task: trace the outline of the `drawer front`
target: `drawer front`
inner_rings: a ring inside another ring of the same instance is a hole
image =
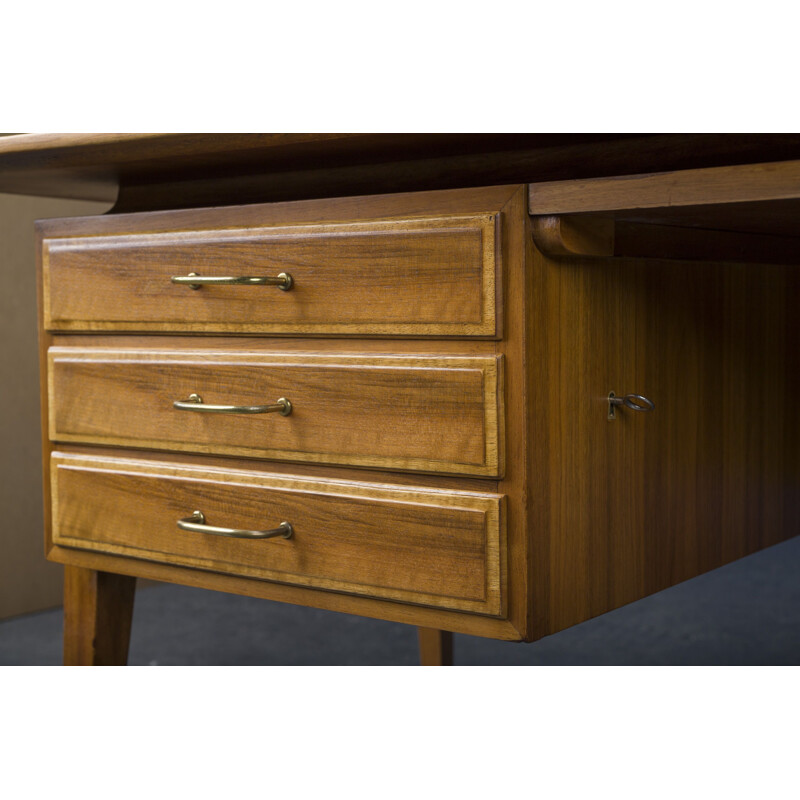
[[[334,356],[263,353],[214,353],[209,351],[54,347],[49,350],[50,439],[57,441],[244,456],[271,459],[493,477],[502,474],[502,361],[500,357]],[[192,394],[201,397],[204,406],[271,406],[284,397],[291,402],[291,413],[205,413],[197,402],[176,410],[174,401],[187,401]]]
[[[472,215],[346,223],[217,230],[181,230],[147,233],[147,215],[141,215],[142,233],[42,237],[44,328],[57,331],[170,331],[205,332],[482,337],[499,337],[496,308],[497,233],[499,214]],[[291,275],[292,287],[286,291],[275,285],[204,285],[197,289],[170,280],[193,273],[203,277],[273,277]]]
[[[505,614],[505,556],[503,498],[499,495],[287,477],[241,470],[225,471],[180,464],[54,453],[51,463],[54,544],[267,580],[496,616]],[[195,510],[202,511],[207,525],[242,530],[276,529],[284,520],[292,525],[292,538],[244,539],[179,529],[178,520],[190,518]]]

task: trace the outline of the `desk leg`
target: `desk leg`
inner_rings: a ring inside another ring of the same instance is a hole
[[[420,655],[420,663],[424,666],[453,666],[453,634],[442,630],[419,627],[418,631]]]
[[[127,661],[136,579],[132,577],[102,572],[66,565],[64,592],[64,665],[98,665],[103,666],[126,665]]]

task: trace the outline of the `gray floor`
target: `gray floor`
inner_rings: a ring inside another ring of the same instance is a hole
[[[800,538],[795,539],[533,644],[509,644],[460,635],[455,638],[455,663],[467,665],[604,664],[661,665],[708,664],[800,665]],[[416,629],[402,625],[169,585],[157,585],[139,591],[136,600],[130,658],[132,665],[410,665],[417,662]],[[51,611],[0,622],[0,665],[58,665],[61,657],[62,612]]]

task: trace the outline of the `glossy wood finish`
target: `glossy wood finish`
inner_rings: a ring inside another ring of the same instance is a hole
[[[518,161],[521,153],[544,151],[546,157],[551,149],[567,147],[577,150],[594,144],[643,139],[632,135],[606,134],[392,134],[349,133],[264,133],[224,134],[176,133],[71,133],[65,134],[21,134],[0,138],[0,191],[114,201],[118,188],[130,188],[140,197],[144,192],[144,184],[149,184],[150,209],[166,182],[201,178],[222,184],[234,177],[242,179],[271,175],[276,182],[283,185],[281,173],[313,172],[318,182],[320,172],[341,186],[341,171],[367,167],[377,172],[376,181],[392,166],[399,179],[399,163],[415,167],[417,179],[432,172],[430,163],[423,172],[424,163],[435,156],[457,165],[468,159],[473,164],[488,152],[501,159],[506,152]],[[774,137],[742,137],[737,147],[769,146]],[[645,136],[647,148],[655,155],[665,147],[663,138]],[[194,198],[193,207],[212,205],[199,195]],[[240,192],[239,203],[253,201]],[[696,137],[692,141],[696,149],[699,144]]]
[[[527,540],[515,497],[507,542],[501,540],[500,582],[506,589],[510,619],[390,600],[262,580],[74,548],[53,543],[49,507],[45,509],[48,558],[57,562],[295,603],[429,627],[512,640],[526,636],[527,610],[523,585],[512,589],[505,560],[515,558],[514,571],[525,573]],[[521,262],[522,227],[525,217],[522,187],[491,187],[464,191],[306,202],[253,208],[211,209],[185,212],[184,218],[201,227],[210,218],[224,226],[257,224],[322,223],[342,220],[429,216],[432,210],[445,215],[498,215],[498,249],[506,248],[516,264]],[[424,343],[411,339],[317,338],[311,343],[298,338],[247,338],[148,336],[146,341],[154,348],[172,350],[187,347],[225,355],[249,352],[311,353],[329,356],[374,354],[389,357],[427,356],[496,358],[506,352],[505,345],[486,339],[425,339]],[[435,488],[451,491],[497,492],[497,482],[473,478],[374,472],[361,467],[357,473],[348,468],[310,464],[292,465],[275,462],[243,461],[204,455],[201,463],[208,468],[277,473],[289,477],[373,481],[392,487]],[[115,235],[135,230],[139,222],[135,215],[114,217],[47,221],[48,231],[57,235],[94,233]],[[47,351],[52,347],[108,347],[125,350],[133,340],[130,336],[52,334],[40,331],[43,375],[47,375]],[[147,215],[151,230],[174,231],[174,212]],[[75,444],[68,448],[75,453],[120,457],[121,451]],[[197,456],[172,455],[169,461],[197,467]],[[521,375],[520,365],[515,365],[510,383],[516,395]],[[48,430],[50,414],[45,396],[43,430]],[[497,291],[498,301],[505,281],[504,270],[500,270]],[[52,445],[48,437],[44,442],[45,460],[48,464]],[[156,460],[155,456],[136,453],[144,461]],[[509,279],[507,288],[516,289],[516,279]],[[517,486],[522,472],[515,471],[513,480]],[[519,446],[520,433],[514,432],[515,449]],[[45,477],[45,487],[50,483],[49,469]]]
[[[322,481],[254,472],[209,470],[200,463],[194,465],[55,454],[52,461],[53,540],[54,544],[261,579],[498,616],[504,615],[505,595],[500,561],[504,556],[502,498],[496,494],[460,493],[363,483]],[[178,530],[177,520],[190,517],[196,508],[203,512],[209,525],[250,530],[275,529],[284,520],[295,528],[291,539],[246,540]]]
[[[686,206],[708,205],[796,199],[800,197],[800,161],[784,161],[775,163],[745,164],[642,175],[632,175],[532,184],[529,188],[529,207],[531,215],[548,215]]]
[[[451,633],[439,630],[419,627],[418,632],[420,655],[420,665],[425,666],[449,666],[453,664],[453,637]]]
[[[753,204],[735,204],[726,208],[736,208],[737,215],[722,214],[723,206],[702,206],[699,210],[667,209],[619,211],[613,215],[598,213],[533,216],[532,223],[534,242],[543,254],[554,257],[577,256],[647,258],[738,263],[800,264],[800,241],[796,224],[800,201],[787,201],[778,203],[755,204],[759,207],[750,214],[744,213],[742,206],[754,208]],[[723,229],[703,228],[703,224]]]
[[[506,619],[385,600],[377,598],[311,589],[301,586],[256,580],[230,575],[136,559],[124,558],[72,548],[53,546],[48,552],[48,557],[52,562],[102,570],[111,570],[117,574],[264,599],[351,614],[416,626],[422,625],[454,632],[507,641],[521,641],[520,632]]]
[[[710,135],[706,134],[662,135],[557,135],[528,134],[492,138],[435,136],[436,146],[429,140],[420,152],[417,136],[404,136],[389,153],[374,152],[334,161],[328,155],[323,166],[317,160],[281,162],[281,170],[270,169],[263,160],[250,169],[230,170],[221,176],[218,169],[210,173],[174,169],[147,177],[143,171],[122,170],[116,212],[149,211],[158,208],[176,208],[280,201],[317,197],[436,190],[462,187],[559,180],[685,169],[799,158],[800,138],[796,135]]]
[[[136,581],[134,577],[97,571],[76,566],[66,566],[64,588],[64,664],[72,666],[125,666],[127,661]]]
[[[183,208],[412,191],[583,178],[800,158],[800,137],[794,134],[296,134],[29,134],[0,138],[0,191],[112,201],[119,194],[117,211],[150,211],[156,208]]]
[[[370,221],[366,214],[354,222],[238,227],[245,222],[212,213],[203,214],[202,228],[186,215],[174,215],[174,231],[152,232],[149,215],[137,215],[133,229],[119,235],[94,235],[83,221],[81,233],[51,238],[43,224],[43,251],[45,327],[52,330],[98,330],[269,333],[470,336],[494,337],[498,332],[495,305],[496,247],[495,242],[496,214],[436,216]],[[204,276],[272,276],[288,272],[295,282],[288,292],[273,286],[206,286],[196,289],[171,283],[171,277],[194,273]],[[258,208],[247,211],[249,221],[258,216]]]
[[[530,396],[529,374],[541,356],[538,342],[532,337],[532,326],[536,317],[538,300],[532,290],[531,275],[533,264],[527,245],[532,239],[526,205],[525,187],[519,185],[503,209],[503,250],[507,266],[503,288],[504,312],[507,335],[497,345],[497,352],[503,356],[506,412],[506,469],[503,477],[497,484],[497,491],[506,496],[508,505],[508,579],[509,591],[508,616],[521,638],[528,640],[537,636],[533,623],[536,610],[531,595],[535,580],[532,556],[544,509],[534,503],[529,487],[539,467],[534,458],[540,446],[534,425]],[[541,414],[543,409],[537,408],[535,413]]]
[[[590,216],[580,216],[559,215],[555,216],[535,216],[532,220],[532,233],[538,249],[545,254],[553,256],[572,255],[609,256],[615,255],[615,228],[613,219]]]
[[[242,578],[237,576],[57,546],[52,543],[52,528],[48,525],[45,532],[45,547],[48,559],[57,563],[79,565],[90,568],[211,590],[221,591],[409,624],[504,640],[519,641],[521,635],[515,624],[504,619],[378,599],[369,597],[306,588],[301,586]],[[362,481],[385,485],[388,473],[359,469],[356,474],[351,468],[310,465],[298,465],[227,457],[203,456],[203,467],[222,473],[230,469],[296,478],[299,471],[305,477],[319,479],[324,482],[337,481],[351,482],[355,474]],[[495,490],[496,483],[483,479],[391,472],[391,486],[435,488],[453,492],[472,491],[480,494]],[[117,449],[92,446],[68,445],[58,449],[73,455],[118,459],[122,453]],[[163,461],[163,456],[151,453],[128,451],[125,455],[142,463]],[[197,467],[197,456],[171,454],[168,459],[172,463]],[[516,552],[522,545],[509,540],[508,553]],[[50,504],[44,508],[46,518],[50,519]],[[510,598],[515,597],[508,586]],[[352,348],[357,342],[347,342]],[[511,505],[507,497],[506,510]],[[82,337],[58,337],[68,339]]]
[[[53,347],[49,355],[50,436],[53,440],[206,453],[214,453],[293,461],[344,464],[391,469],[496,476],[502,471],[502,362],[496,357],[453,357],[284,354],[257,347],[222,354],[190,348],[178,340],[169,351],[148,347],[148,340],[132,339],[125,351],[93,347]],[[173,402],[186,399],[195,392],[207,403],[237,406],[267,404],[286,396],[292,403],[292,414],[206,414],[173,408]]]
[[[388,490],[474,492],[505,497],[506,555],[499,562],[507,619],[450,607],[445,608],[257,579],[51,544],[48,556],[57,561],[390,619],[428,628],[510,639],[533,639],[572,625],[796,534],[800,528],[796,487],[800,468],[800,424],[794,415],[800,371],[797,356],[798,324],[791,313],[800,298],[796,269],[722,263],[714,240],[702,255],[714,263],[659,261],[645,248],[633,258],[619,259],[622,225],[678,224],[691,228],[716,227],[715,233],[792,233],[791,199],[727,202],[714,195],[714,205],[612,210],[615,258],[582,256],[570,245],[557,256],[545,256],[534,244],[535,219],[527,217],[527,186],[459,191],[149,214],[149,233],[177,231],[176,219],[196,230],[213,221],[216,228],[301,224],[324,225],[368,219],[411,219],[432,214],[494,215],[501,262],[495,289],[497,315],[503,314],[500,339],[366,339],[269,340],[282,353],[341,355],[503,356],[506,420],[506,469],[500,481],[384,472]],[[286,480],[369,482],[362,468],[261,464],[186,455],[168,458],[183,469],[240,470],[265,476],[272,469]],[[136,214],[113,218],[50,222],[48,237],[142,234]],[[651,415],[619,410],[616,422],[607,422],[607,394],[644,393],[657,403]],[[130,337],[58,335],[57,342],[91,348],[93,340],[124,349]],[[164,203],[168,186],[179,189],[169,202],[186,203],[193,182],[177,178],[149,195]],[[219,350],[232,354],[255,339],[219,339]],[[692,255],[710,235],[687,242],[680,258]],[[123,451],[96,451],[97,458],[118,459]],[[165,457],[136,453],[137,460],[152,463]],[[127,198],[140,203],[148,192],[135,189]],[[92,451],[75,444],[72,455],[90,456]],[[570,204],[580,194],[565,186]],[[151,337],[158,349],[170,338]],[[560,232],[562,243],[580,241]],[[291,182],[291,170],[277,180]]]
[[[537,244],[544,253],[551,255],[612,255],[630,257],[782,264],[800,264],[800,236],[796,225],[800,210],[800,160],[783,162],[735,165],[643,175],[630,175],[574,181],[559,181],[533,184],[529,188],[530,211],[534,215]],[[559,230],[565,227],[567,231],[607,230],[612,247],[582,246],[584,236],[562,236]]]
[[[564,213],[571,224],[586,224],[596,211],[615,227],[615,260],[534,256],[540,301],[539,336],[548,342],[549,363],[559,358],[559,371],[548,370],[535,385],[541,408],[552,408],[568,394],[573,402],[541,424],[538,440],[547,457],[548,483],[533,486],[540,507],[547,508],[549,535],[538,538],[537,628],[551,633],[800,533],[800,503],[796,489],[800,475],[800,427],[795,410],[800,378],[796,309],[800,295],[800,275],[791,265],[800,257],[796,225],[800,179],[797,161],[530,186],[531,213]],[[603,431],[608,391],[641,393],[656,401],[655,412],[640,415],[624,408]],[[654,260],[660,255],[684,262]],[[724,258],[754,263],[723,263]]]
[[[800,318],[800,273],[797,268],[627,259],[548,258],[534,252],[535,350],[530,378],[535,468],[531,480],[532,505],[536,510],[533,598],[537,636],[555,632],[800,533],[800,418],[796,412],[800,386]],[[619,410],[616,422],[607,422],[608,392],[644,394],[656,403],[651,414]]]

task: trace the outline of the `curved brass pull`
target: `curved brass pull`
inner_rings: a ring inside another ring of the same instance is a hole
[[[277,529],[259,531],[225,528],[206,525],[205,516],[200,510],[195,510],[190,517],[179,519],[177,523],[178,528],[188,531],[235,538],[252,539],[265,539],[281,537],[288,539],[293,536],[293,528],[291,524],[285,521],[280,523]]]
[[[198,394],[192,393],[187,400],[173,402],[174,409],[208,413],[233,414],[257,414],[277,412],[284,416],[292,414],[292,404],[287,398],[279,398],[274,404],[247,406],[220,405],[206,404]]]
[[[289,291],[293,285],[293,277],[287,273],[280,273],[275,277],[260,276],[250,277],[206,276],[200,276],[196,273],[192,272],[185,276],[171,276],[171,282],[176,284],[187,285],[192,289],[199,289],[204,285],[274,285],[284,291]]]

